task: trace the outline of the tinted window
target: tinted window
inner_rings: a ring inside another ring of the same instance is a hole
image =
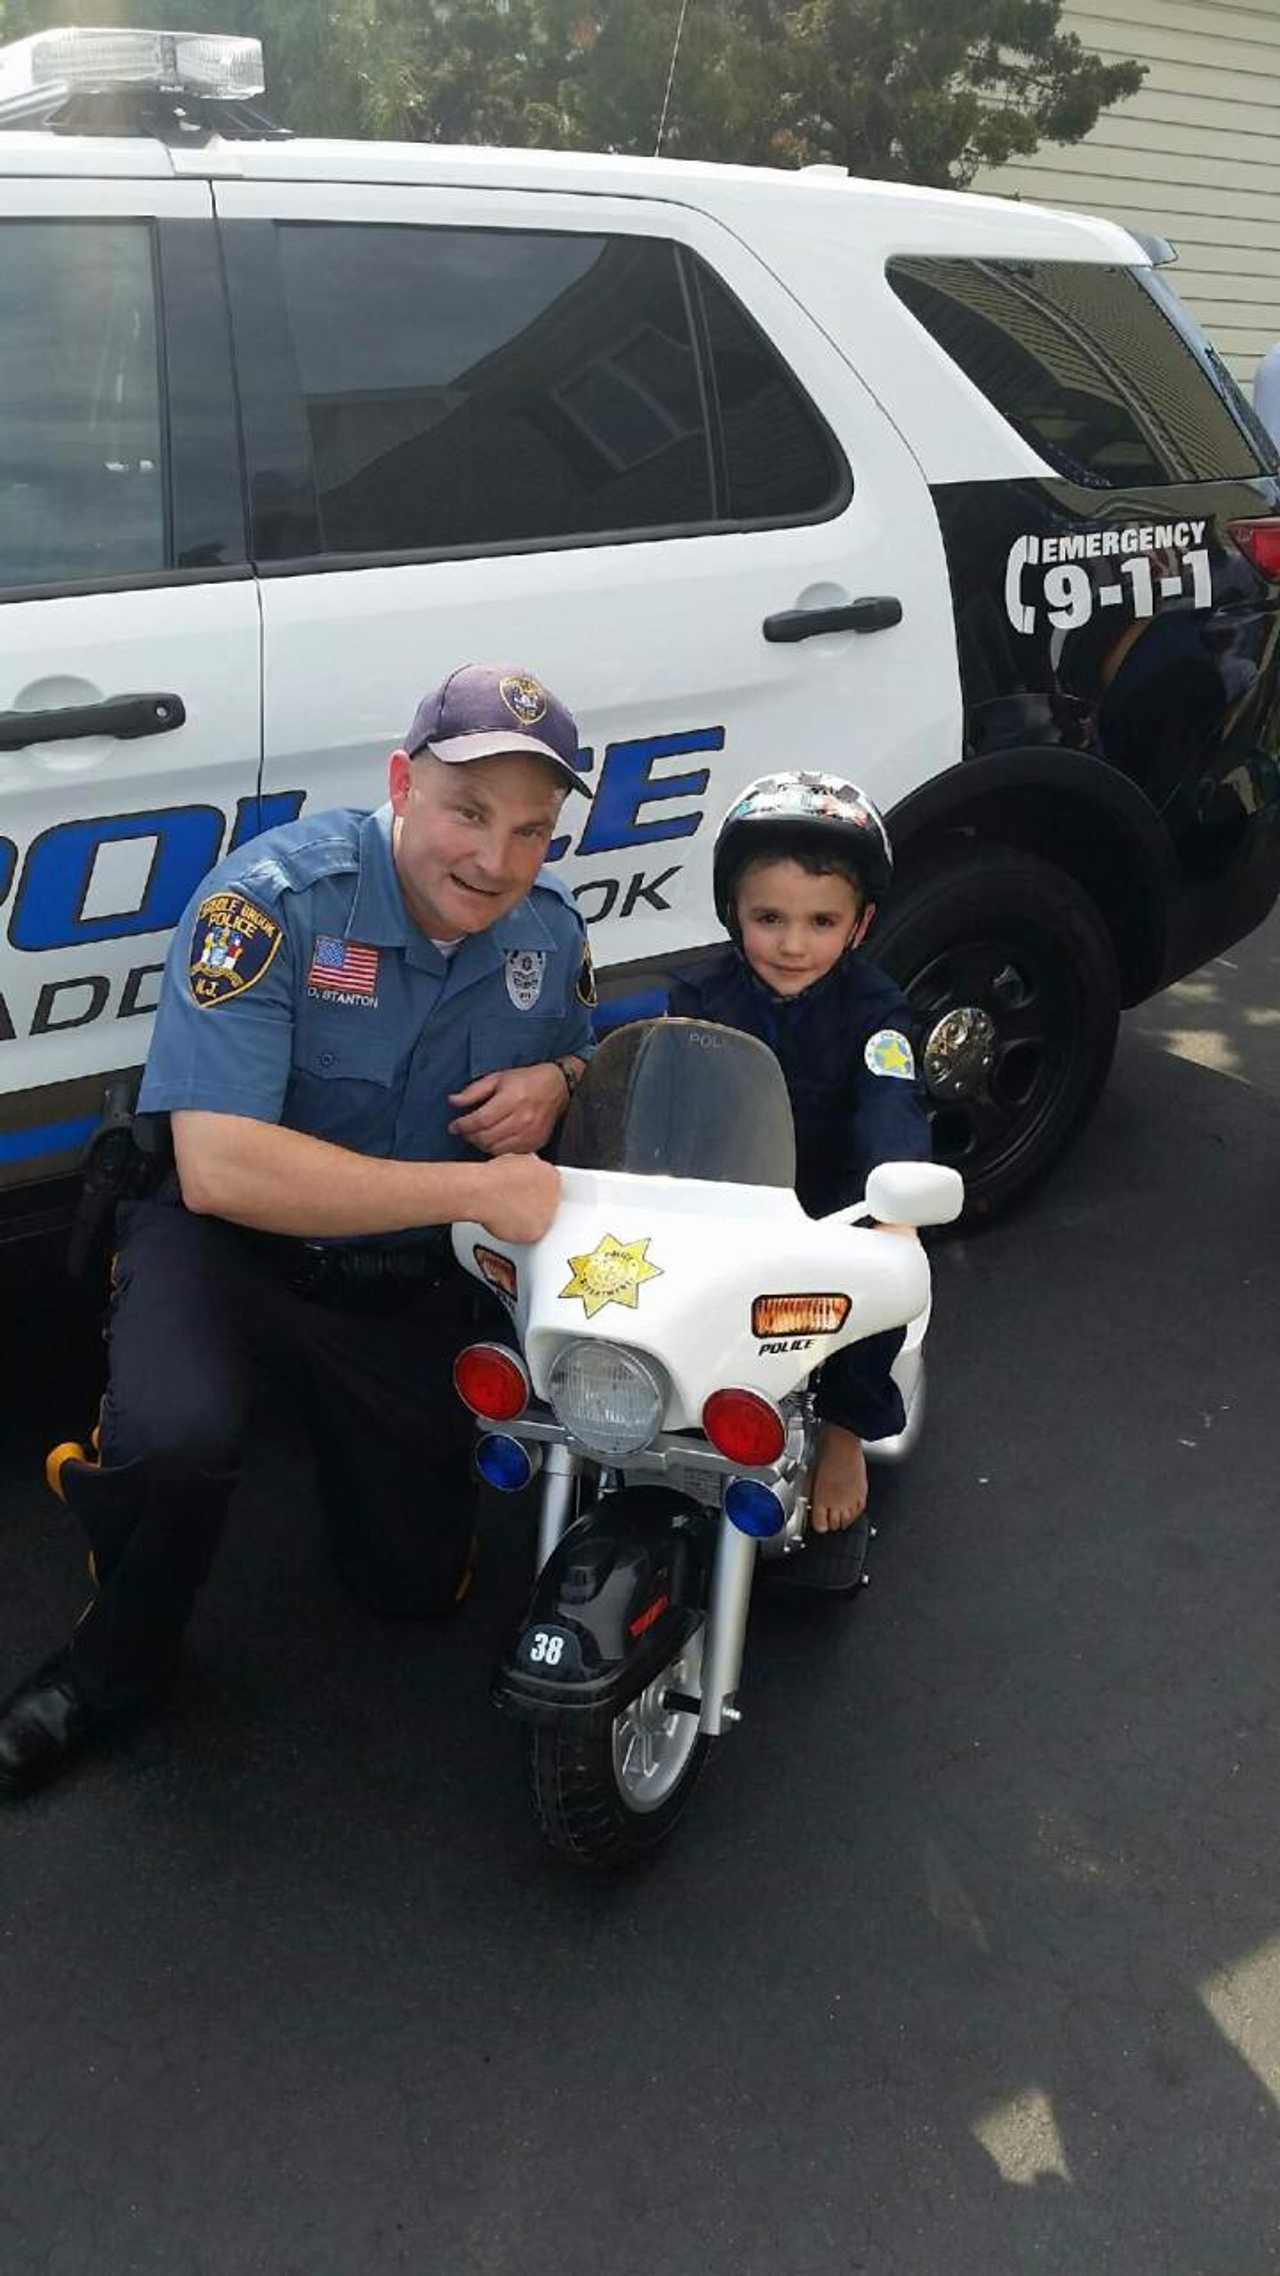
[[[144,222],[8,221],[0,229],[0,583],[39,584],[160,570],[166,562],[166,531],[151,231]]]
[[[711,466],[704,407],[687,305],[674,247],[650,240],[354,225],[298,226],[280,230],[285,300],[310,435],[326,552],[447,549],[706,522],[712,515]]]
[[[1163,309],[1141,270],[1092,264],[914,259],[893,260],[888,277],[896,293],[1004,417],[1063,477],[1108,489],[1255,476],[1265,470],[1251,425],[1240,416],[1231,395]]]
[[[737,522],[769,518],[803,519],[839,502],[848,480],[826,430],[790,372],[742,308],[703,264],[697,264],[723,438],[726,519]]]

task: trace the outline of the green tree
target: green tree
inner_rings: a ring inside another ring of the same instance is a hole
[[[1061,0],[807,0],[779,13],[780,45],[787,58],[782,130],[797,159],[830,159],[861,175],[947,187],[965,187],[978,171],[1033,152],[1040,142],[1074,143],[1088,134],[1103,109],[1140,89],[1145,69],[1134,62],[1108,64],[1060,28]]]
[[[687,0],[662,148],[670,155],[781,164],[831,161],[869,177],[963,188],[979,170],[1031,152],[1043,141],[1074,142],[1085,137],[1104,108],[1139,89],[1144,69],[1135,63],[1107,64],[1060,27],[1062,0]],[[652,152],[662,114],[683,0],[215,0],[24,0],[0,0],[5,38],[65,21],[189,24],[255,34],[265,44],[269,109],[296,132]]]
[[[1030,153],[1043,141],[1074,142],[1085,137],[1104,108],[1139,89],[1145,72],[1137,63],[1108,64],[1060,28],[1061,0],[689,0],[664,148],[671,154],[786,163],[835,162],[862,176],[950,187],[965,187],[979,170]],[[680,13],[680,0],[598,0],[569,90],[574,135],[598,147],[651,150],[664,75]]]

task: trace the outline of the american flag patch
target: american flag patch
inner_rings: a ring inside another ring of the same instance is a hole
[[[348,997],[370,1002],[376,1002],[379,961],[379,951],[373,947],[333,936],[315,936],[307,983],[309,992]]]

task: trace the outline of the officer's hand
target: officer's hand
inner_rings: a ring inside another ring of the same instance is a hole
[[[561,1181],[557,1168],[535,1155],[510,1155],[483,1165],[481,1172],[486,1190],[477,1218],[495,1238],[512,1243],[530,1243],[538,1240],[549,1230],[559,1204]]]
[[[566,1104],[566,1081],[556,1064],[546,1063],[484,1075],[450,1098],[450,1105],[465,1110],[449,1124],[450,1131],[491,1156],[533,1153],[547,1143]]]

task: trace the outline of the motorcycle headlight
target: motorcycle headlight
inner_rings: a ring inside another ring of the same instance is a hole
[[[627,1350],[605,1342],[584,1339],[565,1346],[552,1365],[548,1388],[550,1406],[562,1427],[590,1450],[611,1458],[633,1453],[650,1443],[660,1428],[666,1402],[665,1390],[654,1364]]]

